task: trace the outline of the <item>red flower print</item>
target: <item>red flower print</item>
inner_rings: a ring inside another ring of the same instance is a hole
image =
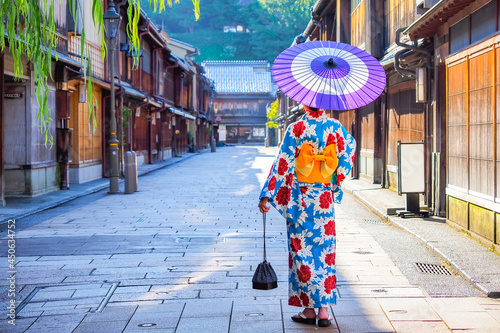
[[[339,152],[343,152],[345,149],[345,143],[344,138],[337,133],[336,132],[337,146],[337,151]]]
[[[331,203],[332,204],[333,202],[332,197],[330,192],[326,192],[322,194],[319,199],[320,203],[320,207],[323,209],[328,209]]]
[[[275,189],[276,183],[276,178],[274,175],[269,182],[268,185],[268,187],[269,191],[273,191]]]
[[[293,130],[294,135],[296,138],[300,137],[303,133],[305,129],[305,126],[303,121],[299,121],[294,125]]]
[[[286,178],[286,185],[291,186],[293,181],[293,177],[294,177],[293,173],[288,173],[290,174],[287,174],[285,178]]]
[[[297,270],[297,276],[300,282],[305,283],[309,281],[311,277],[311,272],[309,266],[305,265],[303,265],[298,269]]]
[[[308,113],[310,117],[315,118],[319,118],[323,113],[323,111],[321,110],[316,111],[308,110]]]
[[[281,187],[276,195],[276,200],[279,205],[283,205],[286,206],[290,200],[290,197],[291,193],[290,188],[286,187]]]
[[[291,238],[290,241],[291,250],[294,252],[297,252],[301,250],[302,248],[301,244],[301,240],[298,238]]]
[[[298,306],[298,307],[302,306],[301,303],[301,302],[298,296],[293,296],[289,298],[288,305],[293,306]]]
[[[296,148],[295,149],[295,155],[294,153],[295,158],[299,158],[298,157],[300,153],[300,149],[298,147]]]
[[[336,276],[329,276],[325,281],[324,283],[325,291],[327,294],[331,294],[332,290],[334,290],[336,287]]]
[[[303,198],[301,198],[302,207],[305,208],[306,206],[305,202]]]
[[[302,301],[302,305],[305,307],[309,306],[309,298],[307,294],[303,292],[302,292],[300,296],[300,300]]]
[[[344,181],[345,177],[345,175],[341,173],[337,175],[337,185],[339,185]]]
[[[302,195],[306,193],[308,189],[306,188],[308,187],[302,186],[304,187],[300,187],[300,190]]]
[[[289,252],[289,269],[292,269],[293,265],[293,260],[291,252]]]
[[[278,168],[278,174],[280,175],[284,175],[288,168],[288,164],[286,160],[283,158],[282,157],[279,161]]]
[[[354,164],[355,156],[355,154],[354,154],[351,159],[353,164]]]
[[[336,265],[335,264],[335,253],[330,253],[325,256],[325,263],[330,266]]]
[[[335,222],[334,220],[330,220],[324,227],[326,237],[327,236],[335,236]]]
[[[335,144],[336,142],[336,138],[334,134],[329,134],[327,139],[326,146],[330,145],[331,144]]]

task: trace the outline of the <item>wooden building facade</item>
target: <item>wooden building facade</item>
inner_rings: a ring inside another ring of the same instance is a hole
[[[208,78],[214,81],[217,94],[214,101],[214,111],[217,122],[217,137],[219,142],[234,143],[264,143],[266,135],[267,109],[275,99],[274,87],[271,79],[270,64],[266,61],[252,61],[206,61],[202,63]]]
[[[424,198],[432,214],[446,217],[448,223],[471,234],[489,246],[500,245],[500,140],[498,136],[500,125],[498,106],[500,77],[500,50],[500,4],[498,0],[354,0],[350,1],[318,0],[313,7],[311,20],[303,34],[296,37],[294,44],[310,40],[332,40],[352,44],[368,52],[378,59],[386,71],[387,85],[383,94],[374,102],[360,109],[331,112],[356,138],[359,144],[352,176],[368,179],[385,187],[397,189],[397,142],[424,142],[425,188]],[[294,102],[282,97],[281,118],[284,126],[300,114]]]
[[[24,76],[21,82],[14,80],[13,59],[7,48],[1,57],[2,73],[1,85],[4,95],[1,103],[0,142],[0,204],[5,204],[5,196],[35,196],[62,188],[69,188],[71,183],[81,183],[109,176],[110,95],[115,94],[118,131],[120,168],[122,174],[125,151],[136,150],[139,165],[162,161],[173,156],[208,147],[209,139],[205,130],[212,121],[209,110],[214,89],[213,84],[200,72],[196,72],[196,66],[190,58],[194,53],[181,57],[175,56],[169,46],[171,40],[152,23],[142,11],[138,26],[141,42],[141,50],[138,69],[133,69],[133,55],[128,48],[126,29],[127,3],[121,1],[122,7],[116,7],[122,18],[115,54],[115,92],[110,91],[110,73],[107,59],[101,58],[102,36],[93,24],[91,2],[78,0],[77,4],[81,9],[76,21],[69,14],[67,0],[54,2],[57,31],[59,38],[52,64],[54,81],[49,81],[49,92],[50,132],[54,138],[54,147],[46,146],[37,121],[38,105],[35,95],[35,86],[31,79],[31,65],[24,62]],[[83,73],[83,62],[86,58],[91,60],[92,100],[88,100],[87,86]],[[85,26],[86,36],[84,54],[80,54],[81,26]],[[189,130],[199,135],[189,138]]]
[[[445,185],[442,189],[446,196],[446,214],[448,223],[470,234],[498,250],[500,242],[500,161],[499,152],[500,140],[498,135],[500,124],[498,103],[500,95],[500,53],[497,49],[500,45],[499,21],[500,3],[496,0],[486,0],[470,1],[451,0],[437,2],[434,7],[404,30],[412,40],[427,40],[433,59],[433,81],[429,83],[429,88],[437,93],[431,100],[437,109],[436,116],[443,125],[441,136],[445,138],[442,143],[445,169]]]

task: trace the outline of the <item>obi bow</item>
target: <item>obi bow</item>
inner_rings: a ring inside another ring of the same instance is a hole
[[[330,177],[335,171],[337,167],[338,161],[336,154],[336,144],[331,144],[325,147],[322,154],[314,154],[314,148],[308,144],[303,144],[297,159],[296,168],[298,181],[312,183],[318,182],[325,183],[330,183]]]

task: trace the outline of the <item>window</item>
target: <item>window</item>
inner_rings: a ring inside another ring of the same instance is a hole
[[[454,53],[493,34],[497,31],[497,20],[496,9],[497,1],[492,1],[479,9],[475,12],[461,20],[450,28],[450,53]]]
[[[475,12],[471,16],[471,44],[476,42],[492,34],[496,31],[496,15],[495,11],[496,1],[492,1]]]
[[[148,44],[144,43],[143,55],[142,62],[142,70],[148,74],[151,74],[151,57],[150,48]]]
[[[363,0],[351,0],[351,12],[353,12],[361,2],[365,1]]]
[[[469,17],[465,18],[450,28],[450,53],[453,53],[465,47],[470,44],[469,41]]]

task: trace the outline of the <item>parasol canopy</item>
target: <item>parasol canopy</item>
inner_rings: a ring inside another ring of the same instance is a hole
[[[274,80],[283,93],[299,103],[312,107],[330,110],[346,110],[355,109],[370,103],[382,93],[386,84],[386,77],[384,69],[374,57],[359,48],[343,43],[328,41],[314,41],[295,45],[283,51],[276,59],[272,68],[272,73]]]

